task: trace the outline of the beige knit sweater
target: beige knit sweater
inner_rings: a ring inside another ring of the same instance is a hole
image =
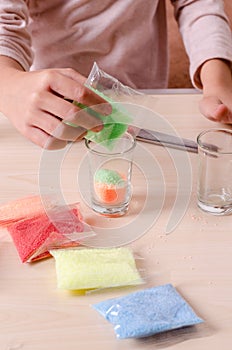
[[[0,5],[0,54],[9,56],[15,59],[27,70],[32,70],[50,67],[72,67],[84,75],[88,75],[95,60],[100,67],[126,84],[134,88],[162,88],[167,86],[168,72],[167,33],[166,23],[165,0],[27,0],[1,0]],[[232,61],[232,41],[230,29],[223,8],[223,0],[177,0],[172,1],[179,26],[190,61],[190,72],[192,81],[196,83],[199,79],[197,73],[198,69],[205,60],[218,57]]]

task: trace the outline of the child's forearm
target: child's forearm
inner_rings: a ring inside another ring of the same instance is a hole
[[[0,55],[0,69],[3,69],[8,67],[10,68],[14,68],[19,70],[23,70],[22,66],[15,60],[10,57],[2,55]]]
[[[8,101],[13,92],[12,88],[15,84],[14,83],[15,75],[24,71],[22,67],[18,62],[11,58],[6,56],[0,55],[0,77],[1,75],[0,84],[0,111],[7,115],[7,106],[10,104],[6,101]]]
[[[229,62],[222,59],[212,59],[207,61],[202,65],[200,75],[203,88],[203,91],[204,95],[210,95],[215,94],[215,92],[226,86],[231,86],[231,71],[230,64]]]

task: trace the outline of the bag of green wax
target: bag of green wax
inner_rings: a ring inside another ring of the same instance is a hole
[[[142,96],[143,94],[123,84],[115,78],[100,69],[95,62],[85,84],[85,86],[92,90],[98,95],[111,104],[112,112],[109,116],[102,116],[89,108],[87,108],[89,112],[100,118],[102,121],[104,126],[102,130],[97,133],[89,129],[85,137],[85,138],[94,142],[103,144],[106,148],[113,149],[114,142],[124,134],[128,129],[129,124],[130,126],[130,130],[134,135],[135,133],[131,124],[133,124],[133,115],[127,110],[123,101],[125,99],[128,103],[128,98],[134,96]]]

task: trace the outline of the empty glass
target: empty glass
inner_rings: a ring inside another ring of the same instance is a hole
[[[209,213],[217,215],[227,215],[232,213],[232,130],[228,129],[211,129],[202,132],[197,138],[199,159],[198,190],[198,206],[203,210]]]

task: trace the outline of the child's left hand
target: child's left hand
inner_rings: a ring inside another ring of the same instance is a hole
[[[232,77],[230,64],[220,59],[214,59],[208,61],[204,63],[201,69],[201,79],[203,87],[203,98],[201,99],[199,107],[202,114],[207,118],[214,121],[223,123],[228,124],[232,124]]]

